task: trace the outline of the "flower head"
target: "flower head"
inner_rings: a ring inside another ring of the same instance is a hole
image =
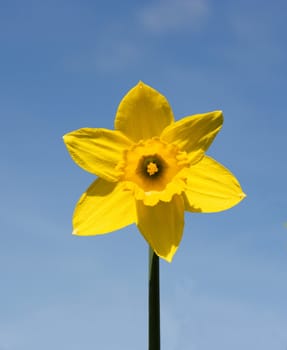
[[[115,118],[115,130],[84,128],[69,133],[64,136],[64,141],[73,160],[85,170],[99,176],[81,197],[76,207],[73,218],[74,235],[92,235],[105,234],[135,223],[146,240],[158,256],[170,262],[181,241],[184,224],[184,211],[197,212],[215,212],[228,209],[240,202],[245,196],[236,178],[223,166],[204,154],[222,126],[223,116],[221,111],[217,111],[189,116],[174,122],[173,113],[165,97],[149,86],[141,82],[130,90],[120,103]]]

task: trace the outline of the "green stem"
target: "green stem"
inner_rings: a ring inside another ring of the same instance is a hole
[[[159,272],[159,258],[150,247],[149,250],[149,346],[148,350],[160,350],[160,293]]]

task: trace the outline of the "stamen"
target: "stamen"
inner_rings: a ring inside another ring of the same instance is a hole
[[[155,174],[159,171],[157,164],[153,162],[149,162],[146,169],[147,173],[151,176]]]

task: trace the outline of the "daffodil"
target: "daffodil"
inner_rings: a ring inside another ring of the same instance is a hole
[[[244,198],[244,194],[237,179],[222,165],[205,154],[222,125],[223,117],[221,110],[188,116],[178,121],[174,120],[173,112],[166,98],[156,90],[141,82],[129,91],[120,103],[115,116],[115,130],[99,128],[83,128],[64,135],[64,141],[73,160],[82,168],[98,177],[81,197],[75,209],[73,219],[73,234],[83,236],[105,234],[135,223],[145,239],[157,255],[167,261],[171,261],[182,239],[184,224],[184,211],[193,212],[217,212],[231,208]]]

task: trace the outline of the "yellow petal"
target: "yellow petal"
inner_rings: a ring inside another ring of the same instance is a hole
[[[187,181],[187,188],[185,192],[186,198],[185,209],[194,212],[216,212],[228,209],[240,202],[245,196],[238,181],[231,172],[210,157],[205,156],[200,162],[190,168],[189,175]]]
[[[138,219],[137,224],[139,229],[146,240],[158,256],[170,262],[172,259],[180,243],[182,237],[184,224],[184,205],[182,197],[178,195],[175,195],[170,202],[160,202],[156,205],[152,207],[150,206],[145,206],[142,201],[136,201],[137,215]]]
[[[105,179],[108,181],[118,181],[119,175],[115,169],[115,167],[122,158],[123,151],[131,146],[131,141],[118,131],[114,131],[103,129],[83,128],[64,135],[64,141],[71,156],[76,163],[85,170]]]
[[[75,209],[73,219],[73,234],[85,236],[104,234],[120,229],[137,221],[136,220],[135,202],[131,192],[124,190],[122,183],[114,183],[108,182],[102,179],[97,179],[81,197]]]
[[[181,151],[186,151],[189,159],[193,164],[200,160],[212,142],[222,125],[223,121],[223,116],[221,111],[208,112],[210,113],[193,115],[182,119],[167,127],[163,132],[161,136],[162,140],[175,144],[179,147]]]
[[[129,138],[136,142],[140,140],[148,139],[154,136],[159,136],[164,128],[174,121],[172,110],[166,98],[157,91],[141,82],[139,82],[135,87],[131,89],[123,99],[120,104],[117,111],[115,121],[115,129],[122,131]]]

